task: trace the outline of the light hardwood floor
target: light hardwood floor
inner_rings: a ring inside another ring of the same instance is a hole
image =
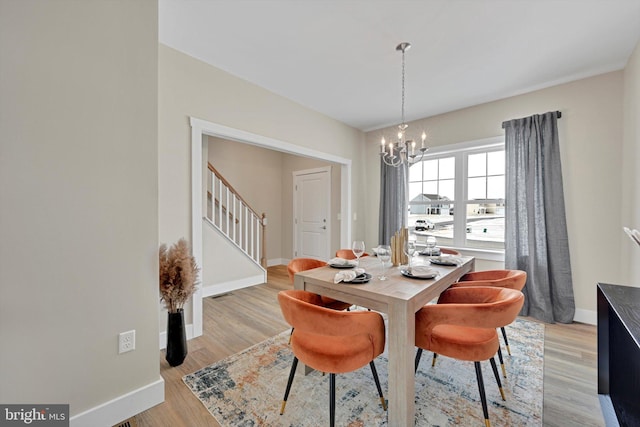
[[[288,329],[282,318],[276,298],[277,291],[291,288],[285,265],[268,268],[268,283],[213,298],[205,298],[204,303],[203,336],[189,341],[189,353],[183,365],[171,368],[164,359],[164,352],[160,352],[160,370],[165,382],[165,402],[136,416],[135,420],[141,427],[179,427],[220,426],[182,381],[182,377]],[[565,427],[576,426],[604,426],[597,395],[596,326],[575,323],[570,325],[547,324],[545,330],[544,389],[544,405],[543,426]],[[493,419],[493,426],[500,426],[500,419]],[[279,396],[284,390],[274,390],[274,394]]]

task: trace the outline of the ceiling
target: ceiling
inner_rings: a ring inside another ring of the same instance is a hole
[[[398,43],[408,41],[413,45],[406,53],[406,120],[410,121],[531,91],[623,68],[640,38],[640,0],[324,0],[159,0],[159,38],[160,42],[307,107],[359,129],[366,131],[397,124],[401,121],[401,54],[394,49]]]

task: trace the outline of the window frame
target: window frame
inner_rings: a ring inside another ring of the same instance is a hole
[[[455,191],[453,203],[454,211],[463,212],[463,215],[453,214],[453,246],[466,252],[473,252],[479,254],[494,254],[498,256],[482,257],[488,259],[503,260],[504,249],[492,249],[473,247],[466,244],[467,207],[471,202],[484,203],[505,203],[507,199],[483,199],[471,200],[467,199],[468,188],[468,157],[472,154],[494,151],[500,151],[505,149],[505,139],[503,135],[489,138],[439,146],[430,148],[421,161],[431,160],[449,157],[454,157],[455,167]],[[411,205],[411,200],[407,200],[407,212]]]

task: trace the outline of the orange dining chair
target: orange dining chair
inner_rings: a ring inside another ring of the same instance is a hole
[[[295,273],[322,267],[327,265],[327,263],[321,260],[310,258],[294,258],[289,263],[287,268],[290,281],[293,285]],[[320,306],[334,310],[349,310],[352,304],[344,302],[320,295],[319,298],[314,301]],[[293,334],[293,328],[290,333]]]
[[[356,259],[356,258],[351,249],[338,249],[335,256],[339,258],[350,260]],[[365,252],[361,256],[361,258],[367,256],[369,256],[369,254]]]
[[[290,282],[293,283],[295,273],[321,267],[327,265],[327,263],[323,261],[311,258],[294,258],[289,263],[287,267]],[[344,310],[349,308],[352,304],[333,299],[325,296],[321,296],[319,301],[321,306],[335,310]]]
[[[522,291],[526,283],[527,277],[527,272],[520,270],[488,270],[468,273],[461,277],[457,283],[452,286],[454,287],[477,286],[485,286],[502,287]],[[505,328],[501,327],[501,332],[509,355],[511,355],[510,348]],[[504,364],[503,369],[504,372]]]
[[[441,248],[440,249],[441,254],[446,254],[454,256],[461,256],[461,253],[458,251],[453,249]]]
[[[316,370],[329,373],[330,399],[330,427],[335,425],[335,374],[351,372],[369,364],[378,392],[383,409],[386,410],[386,404],[373,360],[383,352],[385,345],[385,327],[383,319],[379,313],[366,311],[354,312],[336,311],[322,307],[319,295],[301,290],[286,290],[278,292],[278,300],[284,317],[294,330],[291,339],[291,346],[294,356],[281,408],[280,414],[283,414],[297,367],[299,361]]]
[[[417,371],[423,349],[438,354],[461,360],[474,362],[480,397],[486,427],[490,427],[485,391],[480,362],[485,360],[489,360],[503,400],[506,400],[502,387],[494,357],[499,347],[499,340],[496,328],[509,324],[514,321],[524,302],[524,296],[520,291],[506,288],[486,287],[451,288],[441,293],[437,304],[424,305],[415,315],[415,344],[418,348],[415,360],[415,370]]]

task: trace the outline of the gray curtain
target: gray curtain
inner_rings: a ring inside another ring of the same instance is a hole
[[[527,283],[524,289],[525,301],[521,314],[547,322],[572,323],[575,310],[564,200],[557,123],[559,112],[549,112],[544,114],[504,122],[506,161],[506,199],[505,268],[527,271]]]
[[[389,245],[395,232],[406,226],[407,220],[408,169],[405,163],[397,167],[387,166],[381,158],[380,175],[380,199],[379,222],[379,244],[384,244]]]

